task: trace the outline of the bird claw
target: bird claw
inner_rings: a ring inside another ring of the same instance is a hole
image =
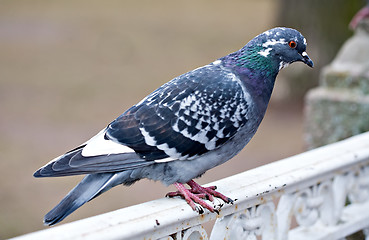
[[[235,201],[230,198],[228,198],[228,200],[229,201],[225,202],[233,205],[234,202]]]
[[[167,197],[172,198],[178,196],[182,197],[181,193],[178,191],[174,192],[169,192],[164,196]]]
[[[226,203],[233,204],[233,200],[216,191],[215,192],[216,186],[204,187],[201,186],[192,180],[186,183],[190,186],[190,189],[185,188],[183,184],[179,183],[174,184],[179,191],[174,192],[170,192],[165,195],[168,197],[172,197],[179,196],[185,199],[192,209],[200,214],[204,214],[204,208],[208,209],[211,212],[216,212],[219,216],[219,210],[224,204],[219,204],[218,208],[210,205],[201,199],[205,199],[214,202],[214,197],[222,199]]]
[[[196,210],[199,214],[203,214],[204,213],[204,209],[200,206],[198,206],[197,205]]]

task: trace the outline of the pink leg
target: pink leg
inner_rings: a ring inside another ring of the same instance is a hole
[[[166,195],[169,197],[179,196],[184,198],[194,211],[198,211],[199,213],[203,213],[202,208],[198,208],[195,203],[196,203],[212,212],[219,212],[211,206],[202,199],[207,199],[212,202],[214,201],[214,197],[221,198],[224,202],[229,203],[233,203],[233,200],[214,190],[217,188],[215,186],[207,187],[203,187],[192,180],[186,183],[189,185],[191,189],[187,189],[182,183],[174,183],[175,187],[179,190],[176,192],[171,192]]]
[[[190,180],[187,184],[196,192],[202,193],[200,192],[206,193],[210,201],[213,201],[214,198],[212,197],[216,197],[222,199],[224,202],[229,203],[233,203],[233,200],[230,198],[216,191],[215,192],[216,186],[204,187],[203,187],[197,183],[193,180]]]

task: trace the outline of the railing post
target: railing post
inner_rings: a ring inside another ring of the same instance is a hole
[[[369,131],[369,19],[367,18],[361,21],[355,30],[354,36],[347,40],[331,64],[325,67],[322,73],[320,81],[320,86],[309,91],[305,99],[306,103],[305,113],[306,123],[306,141],[307,145],[310,149],[338,141],[363,132]]]

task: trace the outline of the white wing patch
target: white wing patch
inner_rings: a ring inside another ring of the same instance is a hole
[[[221,60],[217,59],[219,60],[215,60],[213,63],[213,65],[219,65],[221,62]]]
[[[163,151],[170,157],[162,159],[156,160],[154,161],[157,162],[167,162],[179,159],[181,158],[181,154],[177,152],[175,148],[170,148],[166,143],[158,145],[157,146],[157,142],[154,137],[150,136],[149,132],[148,132],[142,127],[143,128],[139,128],[141,132],[141,133],[144,137],[145,143],[151,146],[154,146]]]
[[[170,157],[166,158],[157,160],[154,160],[154,162],[159,163],[170,162],[171,161],[178,160]]]
[[[128,153],[132,153],[135,151],[131,148],[115,142],[114,141],[105,139],[104,135],[106,131],[105,129],[101,131],[95,136],[85,143],[86,145],[83,149],[81,154],[85,157],[89,157],[102,155],[117,154]]]

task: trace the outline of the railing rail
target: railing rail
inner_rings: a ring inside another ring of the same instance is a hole
[[[360,230],[369,238],[369,133],[365,133],[346,140],[297,155],[232,176],[209,184],[217,186],[219,191],[236,200],[234,205],[224,205],[221,209],[219,214],[207,212],[201,215],[191,210],[182,199],[160,199],[129,207],[104,214],[14,238],[18,240],[47,239],[167,239],[185,240],[194,239],[241,239],[256,240],[258,235],[264,240],[294,240],[343,239],[347,236]],[[211,234],[206,233],[202,224],[216,219]],[[291,229],[291,220],[296,219],[296,227]]]

